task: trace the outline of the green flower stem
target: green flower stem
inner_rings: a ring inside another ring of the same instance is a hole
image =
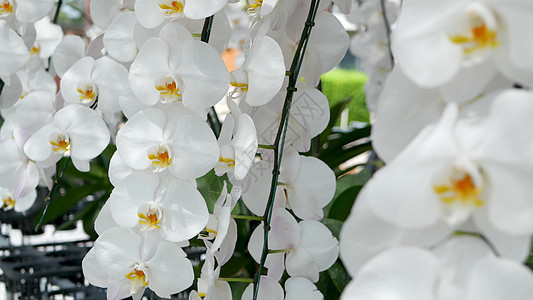
[[[391,47],[391,34],[390,23],[387,16],[387,12],[386,7],[385,0],[380,0],[381,9],[382,9],[383,18],[385,25],[387,42],[388,50],[391,62],[391,70],[394,66],[394,58]]]
[[[55,13],[52,23],[54,24],[58,24],[59,16],[61,7],[63,3],[63,0],[59,0],[57,4],[56,12]],[[47,72],[49,72],[51,65],[51,57],[49,57],[48,60],[48,65],[46,69]]]
[[[288,252],[289,251],[291,250],[289,249],[281,249],[277,250],[268,250],[268,254],[284,253]]]
[[[235,219],[250,220],[263,221],[263,218],[258,216],[240,215],[231,215],[232,218]]]
[[[58,22],[60,10],[63,2],[63,0],[59,0],[57,6],[55,14],[53,20],[53,24],[57,24]]]
[[[53,185],[49,193],[45,199],[46,205],[40,218],[35,228],[36,233],[41,228],[43,220],[47,213],[49,207],[52,201],[51,201],[56,193],[59,187],[59,183],[63,177],[66,170],[71,160],[71,157],[68,157],[68,158],[61,172],[61,173],[56,174],[56,178],[54,180]]]
[[[216,137],[218,138],[222,126],[214,107],[211,107],[209,112],[208,113],[207,118],[210,125]],[[208,43],[210,38],[211,31],[213,23],[213,17],[215,16],[210,16],[205,19],[203,28],[202,32],[200,36],[202,41],[206,43]],[[193,36],[195,36],[194,33]]]
[[[254,283],[253,300],[257,300],[261,274],[265,263],[268,252],[268,236],[270,229],[270,223],[272,215],[274,201],[278,184],[278,178],[280,171],[282,157],[288,125],[288,119],[293,95],[296,90],[295,86],[298,79],[299,72],[302,64],[304,55],[312,28],[314,25],[314,20],[317,13],[320,0],[312,0],[306,22],[302,32],[301,37],[291,64],[291,68],[287,73],[289,77],[289,83],[282,112],[280,123],[274,144],[274,166],[269,197],[263,218],[265,220],[263,248],[261,258],[257,272],[254,278]]]
[[[274,145],[266,145],[260,144],[259,143],[258,148],[265,149],[276,149],[276,146]]]

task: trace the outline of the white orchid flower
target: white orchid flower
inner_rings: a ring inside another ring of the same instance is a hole
[[[533,292],[533,273],[523,265],[503,258],[498,258],[492,253],[490,248],[480,239],[467,236],[458,236],[439,246],[432,251],[414,247],[400,247],[383,252],[366,263],[360,271],[348,285],[341,296],[342,300],[357,300],[370,299],[383,300],[392,298],[401,300],[414,299],[422,299],[435,300],[439,299],[492,300],[507,298],[518,299],[527,299]]]
[[[323,208],[332,200],[335,190],[335,176],[332,170],[324,163],[317,158],[311,157],[299,156],[298,152],[293,148],[288,148],[284,154],[279,179],[276,196],[275,205],[281,207],[286,207],[293,210],[296,216],[303,219],[308,219],[319,220],[323,218]],[[250,211],[257,215],[263,215],[267,202],[270,188],[271,172],[264,172],[261,177],[254,181],[243,195],[243,201]],[[273,169],[269,165],[268,168]]]
[[[0,0],[0,18],[4,17],[8,17],[14,14],[17,20],[24,23],[32,23],[37,21],[45,17],[52,8],[54,4],[54,0],[40,0],[36,1],[28,0]]]
[[[280,0],[248,0],[249,5],[248,14],[253,15],[267,16],[268,15],[273,11],[279,1]]]
[[[136,0],[134,9],[141,25],[150,29],[156,27],[167,20],[186,17],[192,19],[202,19],[212,15],[221,10],[228,1],[229,0],[209,0],[205,1],[185,0],[158,0],[154,1],[150,0]]]
[[[339,246],[337,241],[326,226],[319,222],[314,220],[305,220],[298,223],[290,213],[284,209],[278,209],[274,210],[271,222],[271,229],[268,242],[269,246],[272,250],[279,250],[279,253],[272,253],[268,255],[265,265],[268,269],[268,275],[276,279],[280,279],[286,267],[287,273],[291,276],[298,276],[307,278],[313,282],[317,282],[319,278],[319,272],[326,270],[334,263],[338,256],[339,250]],[[262,224],[255,229],[250,238],[248,248],[253,258],[259,263],[263,247],[264,231]]]
[[[17,197],[11,188],[7,188],[0,186],[0,201],[1,199],[0,205],[3,209],[5,211],[13,209],[16,212],[21,213],[26,211],[32,207],[36,199],[37,193],[35,189],[32,190],[22,196]]]
[[[27,95],[33,92],[41,91],[45,91],[55,96],[57,92],[57,85],[55,81],[53,76],[42,67],[37,69],[32,70],[26,69],[20,70],[17,75],[21,83],[23,88],[23,92],[21,93],[20,98],[23,98]]]
[[[94,0],[90,2],[90,7],[91,17],[96,26],[103,30],[107,31],[111,23],[119,16],[122,11],[129,10],[133,10],[134,0]]]
[[[200,193],[190,182],[169,178],[163,178],[151,172],[135,172],[122,181],[113,191],[109,199],[111,213],[116,223],[123,227],[131,227],[138,226],[141,231],[149,231],[160,230],[161,235],[167,240],[173,242],[180,242],[185,241],[197,235],[207,224],[209,215],[205,201]]]
[[[10,114],[6,116],[6,121],[13,119],[17,127],[20,127],[24,131],[26,135],[32,135],[45,125],[51,122],[55,113],[54,102],[54,95],[46,91],[36,91],[28,94],[19,100],[13,108]]]
[[[130,68],[129,81],[133,93],[147,105],[153,105],[158,102],[168,103],[183,101],[183,105],[192,110],[206,109],[215,104],[222,98],[229,88],[230,76],[221,57],[213,47],[200,41],[195,41],[187,29],[177,23],[173,22],[166,25],[161,29],[160,38],[153,38],[146,41]]]
[[[25,154],[39,166],[44,167],[48,167],[54,164],[62,158],[66,152],[69,152],[75,167],[79,170],[84,172],[89,171],[89,161],[100,154],[108,145],[110,137],[109,131],[103,121],[94,110],[78,105],[70,105],[56,112],[51,123],[44,126],[28,139],[24,147]]]
[[[135,32],[137,21],[135,13],[130,11],[127,11],[117,16],[111,23],[105,32],[103,38],[103,42],[108,55],[119,62],[130,62],[134,60],[138,52],[137,45],[135,39]]]
[[[221,193],[214,206],[213,214],[209,214],[209,219],[205,228],[205,233],[200,233],[198,238],[203,239],[210,253],[214,253],[220,266],[224,265],[232,256],[234,251],[237,239],[237,225],[235,221],[231,216],[232,210],[242,194],[241,188],[237,186],[233,186],[230,194],[227,193],[227,185],[224,181],[224,185]]]
[[[518,238],[530,236],[533,231],[533,223],[530,217],[533,213],[533,205],[527,200],[532,191],[522,181],[530,175],[528,164],[532,159],[531,155],[532,139],[530,132],[521,130],[527,124],[528,116],[532,109],[532,95],[528,91],[508,90],[494,95],[490,107],[484,107],[487,117],[475,119],[476,112],[473,108],[463,113],[472,117],[467,121],[457,122],[458,113],[456,104],[449,104],[439,123],[422,131],[405,150],[376,174],[368,185],[371,208],[378,217],[404,229],[414,230],[427,228],[443,221],[453,228],[464,224],[471,216],[482,232],[496,229],[503,234]],[[486,217],[488,222],[481,221]]]
[[[529,39],[525,38],[523,28],[533,24],[529,15],[533,10],[533,3],[526,1],[484,0],[480,1],[437,1],[431,2],[414,0],[408,1],[403,5],[392,40],[393,49],[399,65],[408,77],[418,85],[425,87],[437,87],[451,82],[458,76],[463,76],[463,80],[455,82],[466,89],[470,86],[463,84],[468,82],[473,90],[479,85],[472,82],[488,82],[499,71],[512,79],[527,85],[533,84],[532,78],[533,66],[529,51],[531,44]]]
[[[300,299],[317,300],[324,300],[324,296],[318,289],[309,279],[302,277],[290,277],[285,283],[285,292],[286,290],[285,300],[296,300]]]
[[[475,94],[458,93],[467,98],[463,98],[450,89],[434,88],[428,89],[419,87],[406,77],[400,68],[396,67],[391,73],[380,96],[375,117],[376,119],[372,127],[372,141],[374,149],[384,162],[389,162],[405,148],[423,128],[439,119],[442,114],[447,103],[452,102],[458,102],[461,110],[466,110],[471,106],[485,105],[490,102],[492,92],[512,87],[512,82],[508,81],[501,77],[491,82],[490,86],[484,90],[485,95],[479,97]],[[468,81],[469,85],[475,84]]]
[[[36,38],[33,46],[30,50],[30,54],[38,54],[45,64],[48,63],[47,59],[52,56],[56,48],[61,41],[63,37],[63,31],[61,26],[52,23],[49,17],[45,17],[35,23]]]
[[[307,84],[314,87],[318,85],[321,75],[327,72],[337,65],[345,54],[349,47],[350,42],[349,37],[344,28],[337,18],[330,13],[322,11],[318,13],[314,21],[315,25],[309,38],[303,62],[299,76],[304,78]],[[308,10],[310,3],[306,2],[298,6],[287,19],[284,29],[286,33],[276,40],[283,51],[283,55],[285,59],[285,65],[288,71],[291,65],[291,61],[294,54],[300,41],[303,24],[302,20],[307,16]]]
[[[119,106],[120,106],[123,113],[128,119],[132,117],[137,113],[149,107],[156,108],[162,111],[167,110],[170,106],[174,106],[183,107],[183,103],[179,101],[177,102],[163,102],[159,101],[155,103],[147,104],[145,100],[143,100],[135,95],[132,91],[130,85],[125,85],[118,99]],[[207,117],[206,108],[195,110],[190,110],[204,121]]]
[[[354,277],[365,263],[375,256],[388,249],[401,246],[432,247],[441,242],[453,234],[454,229],[443,223],[440,223],[430,228],[421,230],[405,230],[377,217],[370,207],[368,195],[368,188],[363,188],[359,194],[348,218],[344,223],[340,235],[340,256],[349,274]]]
[[[189,300],[227,300],[232,299],[232,292],[229,283],[225,281],[219,280],[220,270],[221,265],[218,265],[215,269],[215,262],[213,254],[210,252],[208,252],[203,266],[202,265],[201,275],[198,279],[198,291],[193,291],[189,296]]]
[[[169,169],[170,173],[178,178],[189,179],[194,179],[204,175],[215,166],[219,156],[219,149],[214,135],[208,125],[197,116],[182,106],[171,106],[164,112],[155,108],[148,108],[134,115],[119,131],[117,135],[117,148],[121,158],[128,167],[138,170],[151,169],[155,172],[161,172]]]
[[[85,43],[80,36],[74,35],[66,35],[57,46],[52,56],[52,63],[56,72],[59,77],[63,77],[64,75],[70,68],[73,65],[85,56]]]
[[[6,24],[0,21],[0,52],[5,54],[0,56],[0,77],[4,80],[22,68],[28,61],[30,57],[30,54],[22,38]]]
[[[107,57],[103,57],[95,61],[92,57],[84,57],[75,63],[64,75],[61,80],[61,93],[66,103],[71,104],[79,104],[91,106],[97,101],[99,109],[106,113],[115,113],[120,111],[120,107],[118,104],[118,97],[123,87],[127,84],[127,70],[120,64]]]
[[[23,92],[23,88],[22,84],[20,80],[16,74],[12,74],[7,81],[7,84],[5,81],[2,91],[0,94],[0,110],[2,111],[2,115],[5,120],[5,111],[11,107],[16,104],[17,100],[19,100]]]
[[[324,130],[329,122],[330,116],[329,104],[325,95],[321,92],[302,81],[298,81],[296,84],[297,91],[294,93],[289,114],[289,120],[285,145],[293,145],[299,152],[309,152],[311,139],[316,136]],[[253,120],[257,131],[259,143],[265,145],[273,145],[281,119],[288,80],[286,82],[280,92],[266,105],[255,108],[251,108],[249,113]],[[243,106],[243,112],[247,110]]]
[[[223,54],[223,53],[227,48],[230,38],[232,34],[232,30],[230,22],[224,10],[222,10],[213,15],[213,21],[210,35],[208,44],[212,46],[219,54]],[[205,19],[192,19],[184,18],[175,21],[187,28],[189,32],[193,33],[195,40],[201,40],[201,34],[204,25]]]
[[[236,70],[231,73],[231,85],[235,87],[238,92],[244,96],[244,98],[249,105],[258,106],[268,103],[279,91],[283,84],[285,76],[285,68],[283,54],[279,46],[275,40],[267,36],[260,36],[255,38],[251,48],[242,67]]]
[[[33,192],[39,183],[39,179],[40,177],[38,168],[34,162],[30,161],[23,151],[23,147],[28,137],[24,130],[17,128],[14,132],[14,138],[4,139],[0,141],[0,153],[4,154],[0,159],[0,186],[2,186],[10,189],[17,198],[26,196],[28,193]]]
[[[283,300],[284,296],[283,289],[279,282],[272,278],[271,277],[262,275],[260,278],[259,285],[257,300]],[[253,284],[249,284],[242,294],[241,300],[253,300],[253,292],[254,286]]]
[[[116,187],[117,185],[127,177],[135,171],[126,165],[120,156],[119,152],[116,150],[110,160],[108,174],[111,184]]]
[[[107,299],[120,299],[132,296],[136,299],[141,299],[144,290],[148,287],[160,297],[169,298],[173,294],[185,290],[193,283],[194,275],[191,262],[187,259],[184,251],[175,244],[164,241],[157,243],[145,239],[131,230],[124,228],[111,228],[103,233],[95,242],[95,244],[82,261],[83,272],[86,279],[92,284],[96,286],[107,288]],[[146,248],[154,249],[147,252]]]
[[[18,114],[22,116],[16,120],[18,124],[25,128],[32,135],[36,130],[28,128],[29,124],[38,124],[38,126],[45,125],[39,122],[43,121],[37,115],[49,114],[54,112],[54,99],[56,95],[57,85],[53,78],[45,69],[41,67],[33,70],[27,68],[20,70],[16,74],[11,76],[9,86],[5,86],[2,92],[0,107],[2,116],[6,120],[10,118],[12,114]],[[32,118],[27,117],[30,115],[23,115],[27,110],[33,112]],[[59,101],[56,101],[56,106],[59,106]],[[40,101],[36,99],[41,96]],[[24,99],[30,95],[29,99]],[[33,116],[37,119],[32,120]]]
[[[221,176],[226,173],[233,179],[239,181],[243,180],[250,169],[256,154],[258,146],[257,135],[254,124],[250,116],[241,112],[237,105],[233,100],[228,98],[228,104],[233,114],[227,115],[221,130],[218,142],[220,149],[220,155],[219,160],[215,168],[215,172],[217,176]]]

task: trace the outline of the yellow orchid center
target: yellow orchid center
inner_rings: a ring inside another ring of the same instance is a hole
[[[172,152],[170,148],[162,145],[156,147],[156,149],[152,149],[151,151],[148,151],[148,159],[152,160],[151,168],[154,172],[158,172],[162,171],[167,168],[172,164]]]
[[[211,236],[210,238],[215,238],[217,235],[217,231],[213,229],[207,227],[206,226],[205,231],[210,234],[209,236]],[[211,234],[213,235],[212,237]]]
[[[130,294],[134,294],[138,292],[144,287],[148,285],[146,276],[144,272],[144,271],[137,269],[139,268],[134,268],[133,270],[125,275],[128,280],[130,281],[128,285]]]
[[[235,160],[230,158],[225,158],[221,156],[219,158],[219,162],[224,164],[228,167],[230,168],[235,166]]]
[[[450,37],[451,41],[457,44],[461,44],[463,46],[463,50],[465,54],[470,54],[478,50],[482,50],[489,47],[494,48],[498,46],[497,36],[496,32],[487,28],[486,24],[483,23],[478,26],[471,28],[471,36],[456,35]]]
[[[449,32],[449,39],[454,43],[461,46],[465,55],[470,56],[475,53],[481,53],[490,48],[494,48],[499,45],[497,32],[498,24],[498,19],[491,9],[482,3],[476,1],[472,1],[468,5],[465,11],[465,14],[457,16],[457,21],[452,24],[450,28],[452,31]],[[478,57],[475,62],[479,62],[479,55],[474,55]]]
[[[70,142],[68,136],[65,134],[59,133],[61,134],[53,134],[49,141],[49,142],[52,146],[52,150],[56,153],[58,154],[62,154],[70,150]]]
[[[247,11],[251,15],[257,14],[260,10],[262,6],[263,2],[263,0],[253,0],[249,2],[250,6]]]
[[[97,94],[97,86],[91,83],[80,83],[82,84],[78,84],[77,89],[79,100],[80,103],[85,104],[91,103],[95,101]]]
[[[139,222],[139,224],[141,228],[141,230],[146,231],[154,230],[160,228],[159,224],[161,221],[161,216],[162,214],[160,210],[156,207],[149,207],[146,209],[142,210],[138,212]]]
[[[231,85],[239,89],[244,92],[248,91],[248,84],[246,83],[234,82],[230,82]]]
[[[162,103],[167,103],[180,101],[181,99],[182,93],[179,85],[174,79],[169,77],[164,80],[160,84],[156,84],[155,87],[156,89],[159,93],[159,98]]]
[[[245,93],[248,91],[249,87],[249,80],[248,76],[247,71],[242,68],[240,68],[231,72],[230,75],[231,78],[230,83],[235,89],[234,91],[229,94],[233,97],[238,97],[240,93]],[[238,95],[233,95],[235,93]]]
[[[183,2],[174,0],[170,1],[166,0],[160,0],[158,4],[162,11],[163,15],[168,16],[175,15],[173,14],[183,13],[184,6]]]
[[[0,15],[6,15],[11,14],[15,11],[14,10],[13,6],[9,0],[3,0],[5,1],[0,1]]]
[[[3,198],[3,202],[4,210],[8,210],[14,208],[15,204],[15,199],[13,197],[9,196]]]
[[[38,46],[34,45],[29,51],[30,55],[35,55],[39,54],[40,50],[40,48]]]
[[[437,185],[433,187],[434,191],[440,196],[442,202],[446,204],[451,204],[459,202],[460,204],[467,205],[472,205],[475,207],[479,207],[483,205],[484,201],[479,198],[482,192],[480,188],[476,186],[470,174],[466,173],[461,177],[452,179],[450,185]]]

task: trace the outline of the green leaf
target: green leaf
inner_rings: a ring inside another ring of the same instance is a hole
[[[348,174],[342,177],[337,180],[336,191],[334,195],[333,200],[340,196],[343,192],[350,188],[354,186],[363,186],[372,176],[371,172],[367,169],[364,169],[359,172],[355,174]]]
[[[362,143],[345,149],[339,150],[335,153],[331,153],[330,155],[320,157],[324,162],[334,169],[338,168],[339,165],[354,157],[372,149],[372,145],[370,141],[368,142]]]
[[[107,170],[103,167],[94,162],[90,162],[90,172],[81,172],[75,168],[73,164],[71,164],[66,168],[63,180],[69,180],[71,181],[76,179],[80,179],[92,182],[108,182]],[[58,170],[59,169],[63,168],[58,166]]]
[[[339,299],[340,295],[340,294],[328,273],[329,272],[320,272],[320,274],[319,281],[315,284],[320,291],[323,295],[325,299],[330,300],[334,300]]]
[[[210,212],[213,212],[214,205],[219,197],[223,187],[224,179],[228,179],[225,175],[220,177],[215,174],[213,170],[202,177],[197,179],[197,188],[205,199]],[[225,181],[228,182],[228,189],[230,188],[228,180]]]
[[[329,140],[326,145],[326,149],[321,153],[321,156],[329,156],[334,155],[337,151],[342,150],[344,146],[355,141],[365,138],[369,138],[371,131],[371,126],[367,125],[361,128],[352,128],[346,132],[336,132],[329,136]]]
[[[332,234],[338,239],[339,239],[339,235],[343,224],[343,222],[338,220],[327,218],[325,218],[320,221],[332,232]]]
[[[107,170],[109,167],[109,165],[111,158],[116,151],[116,146],[110,143],[107,148],[103,151],[99,157],[103,167]]]
[[[227,277],[236,277],[240,273],[242,269],[246,269],[247,265],[250,264],[255,265],[255,264],[252,258],[241,256],[233,256],[227,263],[222,266],[221,270],[220,277],[226,278]]]
[[[333,203],[329,211],[328,218],[337,220],[341,221],[345,221],[349,215],[352,207],[358,194],[363,186],[358,184],[357,186],[353,186],[347,189],[343,192],[337,197],[333,201]]]
[[[57,227],[56,230],[63,230],[72,226],[79,220],[90,214],[90,212],[94,210],[98,205],[98,201],[91,201],[86,204],[83,208],[75,213],[71,219]]]
[[[351,279],[345,268],[339,259],[337,259],[337,260],[327,271],[333,283],[339,292],[339,293],[343,293],[342,292]]]
[[[342,100],[334,105],[330,110],[330,119],[328,124],[326,128],[320,135],[320,143],[321,145],[327,142],[328,137],[331,135],[334,126],[340,118],[343,111],[351,100],[352,98],[351,96],[347,98]]]
[[[50,200],[51,201],[45,216],[44,216],[42,224],[45,224],[61,216],[66,213],[69,209],[75,205],[81,200],[90,195],[94,194],[98,191],[100,191],[103,189],[102,184],[91,184],[87,185],[73,187],[67,190],[64,196],[56,197]],[[36,225],[42,213],[37,216],[35,223]]]

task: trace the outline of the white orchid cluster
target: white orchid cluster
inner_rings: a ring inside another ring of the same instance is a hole
[[[341,258],[353,279],[345,289],[341,299],[530,299],[533,294],[533,273],[523,263],[529,255],[533,230],[533,211],[532,186],[528,181],[533,179],[533,136],[532,131],[533,95],[530,90],[533,84],[532,41],[524,29],[533,26],[533,2],[524,0],[511,1],[495,0],[464,1],[460,0],[447,1],[405,0],[392,35],[392,48],[397,64],[387,80],[378,101],[372,137],[375,150],[386,163],[361,191],[341,233]]]
[[[33,205],[39,183],[52,189],[56,163],[66,155],[80,172],[90,171],[90,161],[101,153],[112,140],[118,146],[109,165],[109,177],[114,189],[95,222],[95,229],[99,236],[83,261],[83,274],[91,284],[106,288],[108,299],[140,298],[147,287],[164,299],[188,288],[194,283],[193,265],[182,249],[194,238],[203,239],[207,250],[201,276],[189,299],[232,299],[230,285],[219,276],[221,267],[232,257],[237,237],[237,225],[231,214],[241,197],[245,206],[270,228],[267,262],[261,260],[264,225],[257,227],[247,245],[253,257],[268,269],[268,276],[260,276],[257,299],[301,299],[302,295],[316,300],[323,297],[314,284],[318,280],[319,272],[328,269],[338,259],[339,243],[326,226],[319,222],[323,217],[322,209],[331,201],[335,190],[335,175],[329,167],[317,158],[299,155],[309,150],[311,140],[325,129],[329,120],[329,107],[326,97],[316,89],[322,74],[330,70],[341,60],[349,45],[349,38],[339,21],[325,9],[330,3],[322,1],[312,23],[306,22],[313,0],[248,1],[248,15],[236,1],[220,0],[91,0],[90,5],[92,21],[103,33],[86,45],[81,36],[63,35],[61,28],[49,19],[54,4],[52,0],[0,0],[0,77],[4,84],[0,100],[4,123],[1,129],[0,154],[0,182],[4,207],[23,212]],[[219,176],[227,176],[231,187],[225,185],[211,214],[195,181],[212,170]],[[300,45],[304,26],[313,27],[294,87],[285,79],[295,53]],[[275,148],[284,154],[271,216],[267,222],[264,218],[275,160],[272,155]],[[222,99],[226,101],[229,110],[217,138],[206,122],[209,110]],[[230,73],[220,55],[230,42],[243,50],[238,68]],[[280,121],[288,115],[285,148],[275,145],[276,131],[280,130]],[[284,111],[287,90],[295,91],[291,110]],[[345,13],[350,10],[351,1],[335,1]],[[254,288],[251,284],[242,299],[253,299]],[[285,271],[292,277],[286,281],[284,290],[279,283]],[[53,76],[60,77],[58,94]],[[122,125],[123,115],[129,120]]]
[[[63,32],[60,26],[53,23],[48,15],[53,13],[53,0],[47,1],[2,0],[0,4],[0,76],[2,83],[2,91],[0,97],[0,109],[4,122],[0,131],[0,177],[0,195],[4,210],[13,209],[18,212],[24,212],[34,204],[36,197],[36,188],[39,184],[51,188],[56,163],[66,154],[70,155],[73,163],[81,171],[89,171],[89,161],[99,155],[109,143],[110,135],[108,128],[98,113],[80,104],[65,107],[64,103],[70,100],[67,90],[56,97],[56,84],[50,72],[50,58],[63,38]],[[74,98],[79,98],[74,86]]]
[[[364,0],[353,6],[351,13],[347,16],[347,20],[356,26],[356,33],[351,40],[350,51],[351,53],[361,59],[361,70],[368,75],[368,80],[365,84],[365,98],[367,107],[369,111],[375,111],[378,99],[387,77],[394,65],[394,59],[390,50],[390,33],[398,15],[400,6],[398,0]]]

